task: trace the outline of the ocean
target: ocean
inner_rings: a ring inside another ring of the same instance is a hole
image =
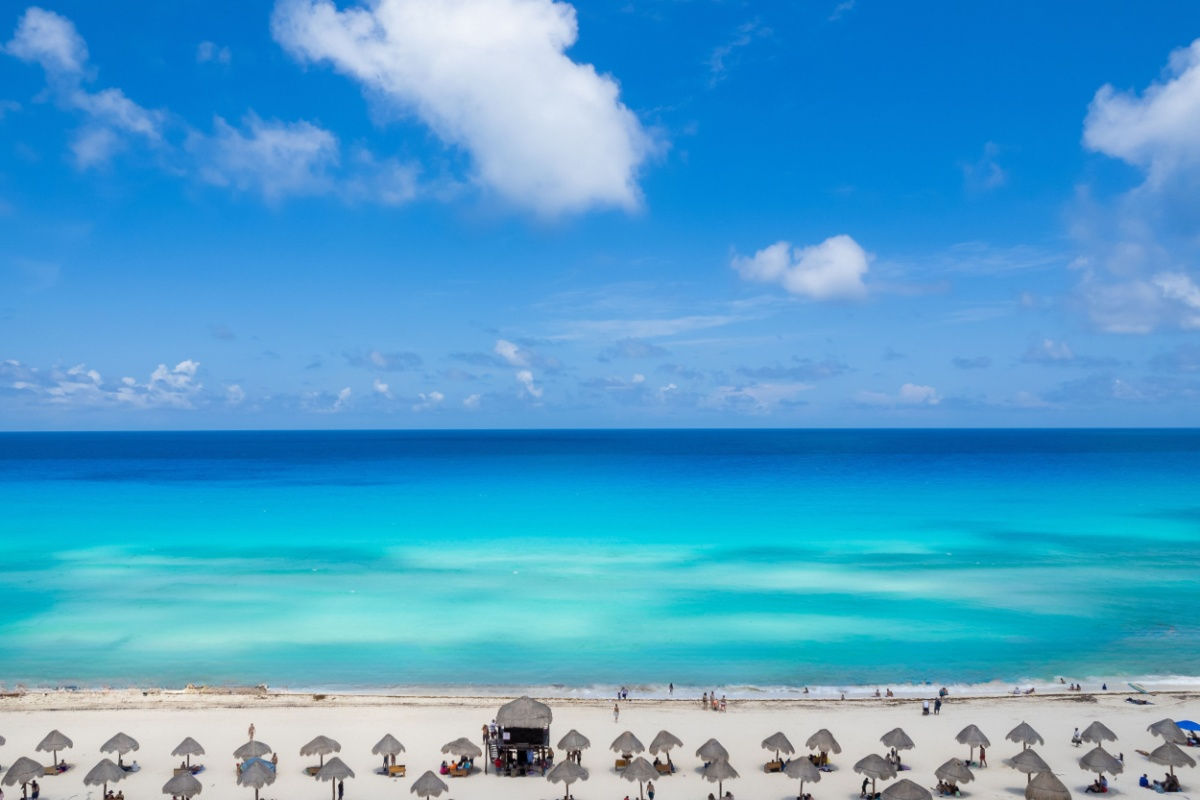
[[[689,430],[681,431],[0,433],[0,681],[6,686],[181,686],[190,683],[368,691],[428,687],[467,692],[531,685],[551,692],[607,695],[621,683],[651,694],[666,686],[721,687],[732,696],[906,684],[993,685],[1102,676],[1121,681],[1200,674],[1200,430]]]

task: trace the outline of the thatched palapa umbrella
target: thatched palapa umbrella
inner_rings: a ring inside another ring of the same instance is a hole
[[[233,756],[238,759],[260,758],[273,752],[272,748],[267,744],[259,740],[251,740],[241,746],[233,751]]]
[[[974,747],[990,747],[990,741],[976,725],[970,724],[963,729],[957,734],[956,739],[960,744],[967,744],[969,747],[969,757],[968,761],[974,761]]]
[[[611,743],[610,750],[623,756],[628,757],[634,754],[644,752],[645,749],[643,745],[631,731],[626,731],[621,734]]]
[[[185,755],[186,759],[186,765],[190,769],[190,756],[194,754],[197,755],[205,755],[205,749],[193,738],[187,737],[172,751],[171,756]]]
[[[876,779],[882,779],[887,780],[895,777],[897,773],[895,765],[877,754],[870,754],[857,762],[853,767],[854,771],[871,779],[872,783],[872,794],[874,794]]]
[[[630,781],[637,781],[639,785],[639,797],[644,800],[644,785],[646,781],[651,781],[660,776],[652,764],[643,757],[639,756],[631,761],[620,773],[623,778]]]
[[[973,780],[975,776],[968,767],[958,759],[950,759],[935,770],[935,776],[940,780],[956,785],[962,783],[967,783]]]
[[[1027,785],[1024,793],[1026,800],[1073,800],[1070,791],[1051,771],[1044,771],[1038,773]]]
[[[448,791],[448,787],[436,774],[431,771],[426,771],[423,775],[418,778],[411,787],[410,792],[416,794],[421,798],[438,797],[444,792]]]
[[[104,758],[93,767],[84,778],[84,785],[91,786],[99,785],[103,787],[102,796],[107,796],[107,783],[116,783],[124,779],[128,773],[108,758]]]
[[[253,788],[255,793],[255,800],[259,800],[259,793],[264,786],[272,784],[276,777],[276,772],[268,767],[266,763],[259,758],[240,770],[237,780],[238,785]]]
[[[908,779],[901,779],[885,788],[882,793],[882,799],[887,800],[932,800],[932,794],[923,787]]]
[[[704,768],[703,773],[704,777],[711,782],[718,782],[718,796],[723,795],[723,781],[728,780],[737,779],[739,775],[726,758],[721,758],[710,763]]]
[[[729,754],[725,747],[718,741],[714,738],[710,738],[696,750],[696,756],[700,758],[707,763],[714,762],[720,760],[728,760]]]
[[[45,752],[52,752],[54,764],[58,764],[58,758],[57,753],[62,750],[73,748],[73,742],[66,736],[56,729],[50,732],[36,747],[36,751]]]
[[[784,769],[784,773],[791,778],[800,780],[800,788],[798,796],[803,796],[803,789],[805,781],[814,782],[819,782],[821,777],[821,772],[808,758],[802,758],[790,761]]]
[[[331,800],[336,800],[338,783],[346,779],[355,777],[354,772],[337,756],[331,758],[329,762],[324,764],[315,776],[318,780],[331,782]]]
[[[1081,734],[1080,738],[1084,741],[1098,745],[1102,745],[1106,741],[1117,741],[1117,735],[1104,725],[1098,721],[1093,721]]]
[[[319,767],[324,767],[324,755],[340,752],[341,746],[337,741],[322,735],[316,737],[312,740],[301,747],[300,752],[300,756],[309,756],[316,754],[320,756]]]
[[[840,754],[841,750],[840,745],[828,729],[821,729],[809,737],[805,744],[806,748],[817,751],[822,762],[828,763],[828,753]]]
[[[1193,767],[1197,764],[1191,757],[1175,744],[1171,742],[1165,742],[1157,748],[1149,753],[1147,757],[1154,763],[1168,766],[1173,776],[1175,766],[1186,767]]]
[[[23,796],[27,794],[27,784],[35,779],[44,775],[44,767],[39,762],[27,757],[19,757],[6,771],[2,780],[3,785],[14,785],[21,784]]]
[[[652,755],[657,755],[661,754],[665,756],[668,765],[673,767],[670,755],[670,750],[674,748],[683,746],[682,741],[666,730],[661,730],[652,741],[647,751]]]
[[[572,761],[566,761],[556,764],[546,775],[548,781],[552,783],[560,782],[564,783],[564,800],[568,800],[570,784],[576,781],[588,779],[589,775],[587,770],[580,765]]]
[[[460,738],[448,743],[441,748],[442,754],[449,754],[470,759],[476,758],[482,755],[482,749],[465,737]]]
[[[162,788],[162,793],[175,797],[190,798],[202,792],[201,782],[188,772],[184,772],[171,778]]]
[[[1123,764],[1115,757],[1109,753],[1101,746],[1097,746],[1079,758],[1079,764],[1084,770],[1097,773],[1098,777],[1106,773],[1114,775],[1120,774],[1123,770]]]
[[[796,751],[790,741],[783,732],[776,732],[762,741],[761,745],[763,749],[775,752],[775,761],[781,761],[781,754],[793,755]]]
[[[1166,743],[1183,744],[1187,743],[1187,737],[1183,730],[1171,718],[1165,718],[1147,727],[1147,731],[1153,735],[1161,737]]]
[[[1013,757],[1010,761],[1011,766],[1027,775],[1027,784],[1031,781],[1034,774],[1044,772],[1049,773],[1051,769],[1035,750],[1030,749],[1024,749]]]
[[[558,748],[566,752],[568,759],[574,759],[576,763],[580,763],[582,750],[590,748],[590,740],[585,736],[573,728],[558,742]]]
[[[1026,749],[1032,745],[1037,744],[1044,744],[1044,739],[1035,729],[1026,722],[1022,721],[1007,734],[1006,739],[1013,742],[1022,744],[1022,748]]]
[[[119,732],[102,745],[100,749],[102,753],[116,753],[118,756],[117,765],[121,766],[123,755],[129,752],[139,750],[139,744],[136,740],[126,734]]]
[[[372,749],[372,754],[390,756],[405,752],[405,748],[403,744],[391,734],[387,733],[376,743]]]
[[[914,748],[915,744],[902,728],[897,727],[884,734],[879,740],[887,747],[901,751]]]

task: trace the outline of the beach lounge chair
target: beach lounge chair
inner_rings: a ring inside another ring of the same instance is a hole
[[[465,777],[470,774],[470,770],[467,768],[461,768],[457,766],[452,766],[449,771],[449,775],[452,777]]]
[[[764,771],[767,773],[774,773],[781,772],[783,767],[782,762],[778,761],[768,761],[764,766]]]
[[[614,763],[614,767],[618,770],[622,770],[626,768],[629,764],[629,760],[622,758],[617,758]]]
[[[391,777],[406,777],[406,765],[400,764],[395,764],[388,767],[387,775]]]
[[[320,770],[320,766],[310,766],[306,767],[304,771],[307,775],[315,777]]]
[[[672,774],[672,769],[670,764],[666,763],[659,762],[654,765],[657,772],[661,775],[668,775]]]

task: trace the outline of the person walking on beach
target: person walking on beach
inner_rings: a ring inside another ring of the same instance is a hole
[[[988,765],[986,759],[986,751],[985,747],[981,745],[979,749],[979,767],[987,767]]]
[[[652,781],[647,782],[646,791],[647,796],[650,800],[654,800],[655,790]]]
[[[934,715],[940,715],[940,710],[942,706],[942,702],[941,697],[937,697],[934,702]]]
[[[620,709],[619,704],[614,704],[613,711],[614,723],[618,722],[619,718]]]
[[[248,731],[249,740],[252,741],[254,740],[255,732],[255,726],[252,722],[249,726]]]
[[[339,779],[337,786],[337,792],[338,800],[342,800],[344,793],[344,782]]]

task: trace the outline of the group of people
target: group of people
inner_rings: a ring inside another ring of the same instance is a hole
[[[1105,776],[1102,774],[1085,789],[1085,793],[1108,793],[1108,782]]]
[[[905,769],[901,761],[901,758],[897,749],[894,746],[885,756],[885,758],[897,771],[901,771]]]
[[[888,687],[884,695],[881,695],[880,691],[877,687],[874,693],[874,698],[879,698],[883,697],[892,698],[894,697],[894,692]],[[807,690],[804,691],[807,693]]]
[[[1155,780],[1151,781],[1146,774],[1143,774],[1139,780],[1139,786],[1145,788],[1150,788],[1160,792],[1177,792],[1181,791],[1180,783],[1177,777],[1173,774],[1167,773],[1162,781]]]
[[[712,693],[706,692],[702,694],[702,707],[708,710],[723,712],[727,711],[727,704],[725,694],[718,699],[714,690]]]
[[[440,774],[445,775],[449,774],[453,769],[470,771],[473,767],[473,760],[463,755],[457,762],[452,762],[442,761],[439,770]]]
[[[668,754],[667,760],[665,763],[657,756],[654,757],[653,765],[660,774],[663,772],[662,767],[666,767],[668,775],[676,771],[676,767],[670,759]]]
[[[934,789],[939,796],[960,796],[960,791],[956,783],[947,781],[939,780]]]
[[[123,790],[119,792],[109,789],[104,796],[104,800],[124,800]]]
[[[935,698],[932,704],[932,713],[939,716],[942,705],[942,697],[940,696]],[[929,715],[931,710],[931,704],[929,700],[924,700],[922,706],[922,715]]]

